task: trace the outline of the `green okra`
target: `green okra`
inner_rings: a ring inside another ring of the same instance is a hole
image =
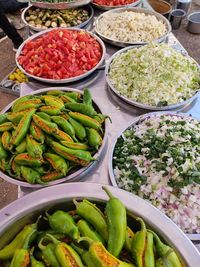
[[[12,144],[16,145],[17,146],[21,143],[23,139],[26,135],[28,131],[33,115],[36,111],[37,110],[33,109],[31,111],[27,113],[23,116],[14,132],[14,134],[12,138]]]
[[[69,170],[69,164],[65,159],[58,155],[50,153],[45,153],[44,156],[45,159],[50,163],[54,170],[63,174],[63,176],[65,176]]]
[[[69,112],[69,116],[79,122],[84,126],[92,128],[97,130],[101,130],[101,124],[99,122],[92,118],[86,115],[82,114],[78,112]]]
[[[42,165],[43,161],[43,159],[41,158],[35,158],[31,157],[28,153],[22,153],[15,156],[14,160],[17,164],[22,165],[33,167],[38,167]]]
[[[41,144],[36,141],[33,139],[32,135],[27,134],[26,139],[26,146],[27,152],[31,157],[36,158],[42,158],[42,157],[43,152]]]

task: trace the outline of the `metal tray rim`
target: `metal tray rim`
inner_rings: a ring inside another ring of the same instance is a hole
[[[94,10],[91,5],[87,5],[82,8],[84,9],[88,9],[89,13],[90,11],[90,15],[89,19],[88,19],[80,24],[76,25],[77,26],[68,27],[67,29],[79,28],[83,28],[84,27],[88,24],[90,23],[90,22],[93,18],[94,14]],[[22,15],[21,13],[21,18],[24,24],[34,31],[39,32],[44,31],[44,29],[40,29],[36,27],[31,25],[26,21],[25,17],[26,13],[29,9],[33,7],[33,5],[31,5],[29,6],[23,10]],[[52,29],[54,28],[49,28]]]
[[[156,111],[165,111],[177,109],[180,109],[187,104],[188,104],[194,101],[198,96],[200,91],[198,89],[191,98],[187,99],[186,100],[175,104],[170,104],[172,105],[158,107],[140,103],[130,99],[120,94],[115,88],[112,84],[109,78],[109,72],[110,66],[114,58],[120,54],[132,49],[136,49],[139,47],[133,46],[128,46],[130,47],[126,47],[118,51],[111,56],[107,62],[106,60],[105,73],[106,81],[108,85],[112,91],[114,93],[120,98],[124,101],[131,105],[145,110]],[[187,55],[184,56],[191,58],[198,66],[199,66],[197,62],[192,58]],[[172,47],[172,48],[176,50],[176,49]],[[138,46],[141,47],[141,46],[142,45]]]
[[[48,29],[37,33],[33,35],[27,39],[21,44],[16,53],[15,58],[16,64],[19,69],[27,75],[27,76],[39,81],[47,83],[56,84],[70,83],[73,82],[80,80],[86,77],[92,73],[99,68],[102,64],[105,58],[106,50],[105,46],[102,40],[96,35],[86,30],[77,28],[61,28],[57,27],[59,28]],[[58,30],[63,30],[78,31],[83,32],[83,31],[87,33],[94,38],[95,38],[100,45],[102,50],[102,56],[100,60],[96,66],[92,69],[85,73],[78,76],[65,79],[63,79],[57,80],[44,78],[35,76],[25,71],[18,61],[18,57],[20,56],[22,50],[26,43],[43,35],[51,31]]]
[[[80,169],[63,178],[50,182],[46,185],[34,184],[29,184],[28,182],[24,182],[11,177],[6,174],[0,170],[0,174],[3,179],[13,184],[24,187],[37,189],[55,185],[73,180],[78,179],[78,176],[82,174],[87,172],[96,162],[94,161],[85,167],[80,167]],[[27,95],[36,95],[44,93],[48,91],[57,89],[59,89],[57,90],[78,92],[82,94],[84,93],[80,90],[68,87],[50,87],[48,88],[42,89],[32,92]],[[108,131],[107,121],[105,121],[105,130],[103,140],[101,146],[97,152],[95,153],[93,157],[97,160],[99,159],[105,146],[107,141]],[[5,107],[1,112],[1,114],[7,112],[11,107],[16,100],[14,100]],[[95,104],[102,113],[102,110],[96,102],[95,100],[94,102]]]
[[[35,1],[30,1],[31,4],[36,7],[46,9],[65,9],[77,7],[86,5],[90,3],[92,1],[90,0],[74,0],[76,1],[68,2],[52,3],[45,3],[37,1],[33,2]]]
[[[167,32],[163,35],[158,38],[157,37],[154,41],[159,43],[165,41],[171,31],[172,30],[171,25],[167,19],[163,16],[157,12],[143,8],[137,7],[122,7],[124,8],[119,8],[105,12],[102,14],[95,20],[94,25],[95,26],[94,29],[97,35],[103,40],[113,45],[121,47],[133,46],[138,46],[148,44],[148,42],[124,42],[117,40],[111,39],[99,32],[97,29],[98,24],[102,17],[106,14],[115,13],[119,13],[127,11],[132,11],[137,13],[141,13],[153,15],[158,19],[164,22]]]
[[[118,139],[123,133],[123,132],[132,127],[141,121],[146,120],[144,119],[150,118],[156,116],[168,115],[181,117],[186,118],[192,118],[197,119],[200,123],[200,120],[197,118],[184,113],[179,112],[167,111],[159,111],[155,112],[152,112],[144,114],[135,118],[119,131],[119,132],[113,139],[108,152],[108,167],[109,177],[112,185],[115,187],[119,188],[117,183],[115,177],[113,169],[113,155],[116,144]],[[200,234],[187,234],[186,232],[186,234],[191,240],[198,241],[200,240]],[[136,194],[131,193],[134,195]]]

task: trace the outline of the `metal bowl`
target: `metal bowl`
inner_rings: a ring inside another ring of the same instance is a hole
[[[90,23],[94,15],[94,11],[92,7],[90,6],[92,5],[87,5],[82,8],[83,9],[89,12],[89,18],[85,21],[80,24],[79,24],[75,26],[70,27],[67,29],[78,28],[83,28],[88,24]],[[44,29],[36,27],[32,25],[27,22],[25,17],[26,17],[27,12],[35,6],[28,6],[22,13],[21,17],[24,24],[28,26],[28,27],[36,32],[40,32],[45,30]],[[51,27],[50,27],[51,29],[53,28]]]
[[[118,187],[118,185],[115,178],[113,164],[113,156],[115,148],[116,145],[119,137],[123,136],[123,133],[127,130],[139,124],[145,120],[145,119],[157,116],[166,115],[174,116],[184,118],[191,118],[191,116],[183,113],[179,113],[168,111],[165,111],[161,112],[153,112],[139,116],[132,120],[132,122],[129,122],[129,125],[125,127],[117,134],[113,140],[112,144],[109,150],[108,164],[109,174],[110,179],[111,183],[114,187]],[[199,241],[200,239],[200,234],[187,234],[188,237],[192,240]]]
[[[42,2],[38,1],[39,2],[35,1],[30,1],[30,3],[34,6],[45,9],[65,9],[77,7],[83,6],[88,4],[92,1],[90,0],[72,0],[71,2],[67,2],[53,3]]]
[[[169,22],[165,17],[158,13],[154,11],[142,8],[134,7],[136,8],[127,7],[129,8],[125,7],[124,8],[120,8],[108,11],[100,15],[95,21],[95,31],[98,36],[103,40],[106,42],[111,44],[115,46],[122,47],[126,47],[131,45],[138,46],[143,45],[149,43],[147,42],[124,42],[117,40],[111,39],[108,37],[102,34],[97,28],[100,21],[104,16],[104,15],[114,13],[121,13],[127,11],[138,13],[143,13],[148,15],[152,15],[156,17],[156,18],[164,23],[166,28],[166,33],[153,41],[160,43],[166,41],[166,40],[168,36],[171,31],[171,26]]]
[[[70,171],[68,175],[67,176],[57,180],[50,182],[46,185],[36,184],[31,184],[27,182],[18,180],[14,178],[9,176],[0,170],[0,177],[4,179],[6,181],[19,186],[33,188],[37,189],[40,188],[47,186],[51,186],[62,183],[72,181],[77,181],[87,174],[97,162],[93,161],[90,164],[85,167],[80,167],[75,170]],[[66,87],[53,87],[49,88],[41,89],[28,94],[29,95],[40,95],[45,93],[48,91],[57,89],[59,89],[57,90],[78,92],[82,94],[84,93],[80,90],[75,89]],[[104,134],[102,144],[98,151],[92,156],[98,161],[106,144],[107,136],[107,122],[105,122],[103,126],[104,130]],[[15,101],[13,101],[4,108],[1,112],[2,113],[8,112]],[[102,113],[101,109],[96,102],[97,101],[93,101],[94,106],[96,110]]]
[[[24,41],[18,49],[15,57],[16,63],[19,69],[27,75],[27,76],[32,78],[41,82],[55,84],[61,84],[74,82],[82,79],[86,77],[102,66],[105,56],[106,50],[105,46],[103,42],[99,37],[92,33],[88,31],[82,29],[74,28],[69,30],[72,31],[76,31],[85,32],[87,33],[95,39],[100,44],[102,51],[102,56],[98,64],[92,69],[78,76],[73,77],[64,79],[57,80],[53,79],[49,79],[35,76],[35,75],[30,74],[24,70],[22,66],[19,64],[18,59],[18,58],[22,51],[26,43],[30,41],[30,40],[34,40],[46,34],[47,33],[56,29],[67,29],[65,28],[56,28],[52,29],[49,29],[35,34],[30,37]]]
[[[179,110],[186,106],[190,105],[191,103],[197,99],[199,92],[198,90],[196,91],[192,97],[186,100],[179,103],[165,106],[158,107],[156,106],[152,106],[134,101],[135,100],[130,100],[130,99],[120,94],[117,89],[113,86],[109,78],[109,72],[110,66],[115,57],[116,57],[120,54],[125,52],[131,49],[136,49],[138,48],[134,46],[130,46],[120,50],[117,52],[107,61],[105,69],[106,79],[108,85],[112,92],[116,95],[121,99],[127,103],[134,107],[137,107],[144,110],[153,111],[160,111],[175,110]],[[195,61],[198,67],[198,63],[193,59],[193,61]],[[189,56],[184,54],[184,56],[190,57]]]
[[[102,189],[102,185],[91,183],[71,183],[69,184],[59,185],[37,191],[17,200],[0,211],[0,249],[4,246],[22,229],[25,224],[35,221],[39,214],[44,214],[45,210],[53,209],[54,210],[58,209],[67,210],[73,209],[74,206],[72,202],[73,198],[81,199],[86,198],[99,204],[104,206],[108,198],[104,191]],[[156,231],[160,235],[162,236],[165,241],[177,251],[184,267],[199,267],[199,262],[200,254],[192,243],[176,225],[167,217],[157,209],[147,202],[132,194],[110,186],[107,186],[111,192],[123,202],[127,209],[130,217],[135,215],[143,218],[149,227]]]
[[[192,33],[196,34],[200,34],[200,12],[195,12],[191,13],[188,17],[188,21],[187,30]]]
[[[93,2],[92,3],[93,6],[98,9],[105,11],[116,9],[125,7],[129,8],[127,7],[133,7],[138,6],[141,2],[143,0],[138,0],[134,2],[126,5],[109,6],[103,5],[99,5]]]

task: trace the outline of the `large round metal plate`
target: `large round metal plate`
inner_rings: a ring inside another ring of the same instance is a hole
[[[105,69],[106,80],[108,85],[112,92],[116,95],[122,100],[134,107],[137,107],[141,109],[152,111],[160,111],[175,110],[179,110],[188,105],[192,103],[198,97],[199,93],[199,91],[197,90],[192,97],[186,100],[179,103],[165,106],[157,107],[159,106],[152,106],[145,104],[140,103],[130,99],[126,97],[119,93],[117,89],[115,88],[110,80],[109,75],[110,66],[115,57],[116,57],[122,53],[123,53],[131,49],[137,49],[137,47],[135,46],[130,46],[125,48],[124,48],[115,53],[111,58],[107,61]],[[198,65],[197,61],[196,64]]]
[[[24,42],[21,45],[18,49],[15,57],[16,63],[19,69],[27,75],[27,76],[39,81],[42,82],[54,84],[61,84],[74,82],[82,79],[86,77],[92,73],[100,67],[103,63],[105,56],[106,51],[105,46],[103,42],[99,37],[92,33],[88,31],[82,29],[74,28],[72,29],[71,27],[70,31],[82,31],[86,32],[94,38],[100,44],[102,51],[102,56],[100,60],[96,66],[92,69],[85,73],[78,76],[73,77],[64,79],[57,80],[53,79],[49,79],[35,76],[36,75],[32,75],[24,70],[24,68],[19,64],[18,59],[18,58],[22,51],[26,43],[30,41],[30,40],[34,40],[47,33],[56,29],[67,29],[65,28],[55,28],[53,29],[49,29],[35,34],[30,37]]]
[[[37,1],[39,2],[35,1],[30,1],[31,4],[37,7],[45,9],[53,9],[57,10],[61,9],[65,9],[77,7],[83,6],[88,4],[92,1],[90,0],[73,0],[70,2],[71,1],[67,2],[53,3],[43,2]]]
[[[0,177],[4,179],[6,181],[19,186],[33,188],[40,188],[46,186],[50,186],[70,181],[78,181],[80,176],[82,177],[84,175],[91,170],[93,166],[96,162],[92,161],[90,164],[85,167],[80,167],[76,170],[71,170],[67,176],[57,180],[50,182],[46,185],[36,184],[31,184],[27,182],[18,180],[9,176],[0,170]],[[78,92],[82,94],[84,93],[80,90],[64,87],[50,87],[52,88],[47,88],[35,91],[29,94],[30,95],[40,95],[45,93],[48,91],[57,89],[59,89],[57,90]],[[93,157],[97,160],[99,159],[104,148],[106,143],[107,137],[107,123],[106,121],[103,127],[104,127],[104,134],[102,144],[98,151],[95,153]],[[1,112],[2,113],[8,112],[15,101],[13,101],[13,102],[6,106]],[[94,105],[95,109],[102,113],[102,111],[95,100],[93,100]]]
[[[171,26],[169,22],[165,17],[158,13],[154,11],[142,8],[134,7],[135,8],[127,7],[129,8],[123,7],[125,8],[120,8],[108,11],[100,15],[95,21],[95,31],[98,36],[103,40],[106,42],[111,44],[115,46],[122,47],[126,47],[131,45],[138,46],[143,45],[148,43],[146,42],[125,42],[117,40],[111,39],[102,34],[98,29],[99,22],[102,20],[105,15],[108,15],[114,13],[120,13],[128,11],[128,12],[143,13],[148,15],[152,15],[156,17],[159,21],[162,21],[165,25],[166,29],[166,33],[153,41],[160,43],[166,41],[166,40],[168,36],[171,31]]]
[[[102,189],[102,185],[91,183],[68,183],[70,184],[65,184],[47,188],[29,194],[22,198],[17,200],[0,211],[0,248],[7,244],[26,223],[29,222],[35,221],[38,215],[51,208],[58,209],[64,209],[64,210],[72,208],[72,199],[74,198],[81,199],[86,198],[92,201],[96,201],[97,203],[104,204],[108,199],[107,195]],[[165,241],[177,251],[183,262],[183,267],[199,267],[200,254],[192,243],[182,231],[167,217],[157,209],[147,202],[136,196],[123,190],[109,186],[107,186],[111,193],[120,199],[126,207],[130,215],[135,215],[143,218],[150,228],[151,228],[161,235]]]
[[[118,187],[114,173],[113,160],[113,156],[116,145],[119,137],[123,136],[123,134],[126,130],[131,128],[139,124],[146,119],[151,117],[164,115],[177,116],[183,118],[190,118],[192,117],[183,113],[179,113],[168,111],[163,111],[161,112],[153,112],[146,114],[140,116],[135,118],[130,124],[121,130],[113,140],[113,142],[109,150],[108,164],[109,174],[110,179],[111,183],[114,187]],[[200,240],[200,234],[188,234],[188,237],[192,236],[191,237],[192,240]]]
[[[129,7],[133,7],[138,6],[141,2],[143,0],[136,0],[135,2],[125,5],[111,6],[101,5],[95,4],[97,3],[92,2],[92,4],[95,8],[106,11],[120,8],[127,7],[127,8]]]
[[[83,28],[88,24],[90,23],[94,15],[94,11],[92,7],[90,6],[92,5],[87,5],[82,8],[83,9],[87,11],[88,11],[89,17],[86,21],[82,22],[82,23],[75,26],[70,27],[67,29],[79,28]],[[34,7],[32,6],[28,6],[22,13],[21,17],[24,24],[26,25],[32,30],[36,32],[40,32],[45,30],[44,29],[36,27],[30,24],[29,23],[26,19],[27,12]],[[53,28],[51,27],[50,27],[51,29]]]

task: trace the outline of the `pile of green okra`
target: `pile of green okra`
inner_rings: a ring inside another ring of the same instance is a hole
[[[85,89],[83,95],[75,91],[67,91],[53,90],[41,95],[28,95],[16,100],[9,111],[0,115],[0,169],[12,177],[33,184],[39,183],[44,184],[53,180],[64,177],[72,168],[76,168],[82,166],[86,166],[95,159],[92,157],[102,144],[102,140],[104,133],[104,122],[106,118],[103,114],[99,113],[96,107],[94,107],[91,95],[88,89]]]
[[[107,188],[103,187],[109,197],[109,199],[103,208],[99,208],[93,203],[85,199],[81,201],[73,200],[76,208],[71,211],[56,210],[50,215],[47,211],[44,217],[39,217],[36,223],[27,225],[21,230],[9,244],[0,250],[0,261],[3,267],[9,266],[12,267],[43,267],[47,266],[56,267],[135,267],[183,267],[175,251],[169,246],[163,243],[157,234],[151,230],[147,229],[144,221],[140,218],[136,218],[135,223],[139,223],[140,227],[134,232],[130,227],[126,209],[122,202],[111,194]],[[41,220],[46,220],[46,226],[42,230],[40,226]]]

